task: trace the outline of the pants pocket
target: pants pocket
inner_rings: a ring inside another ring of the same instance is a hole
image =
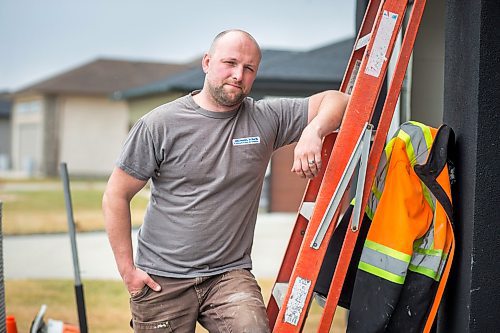
[[[130,299],[133,301],[137,301],[139,300],[147,294],[150,289],[148,285],[144,285],[144,287],[139,291],[132,294],[130,294]]]
[[[132,320],[132,322],[133,328],[135,333],[152,332],[172,333],[173,331],[168,321],[166,320],[155,321],[147,322],[143,322],[135,320]]]

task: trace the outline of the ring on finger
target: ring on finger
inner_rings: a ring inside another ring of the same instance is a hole
[[[310,165],[315,164],[315,160],[309,160],[308,163]]]

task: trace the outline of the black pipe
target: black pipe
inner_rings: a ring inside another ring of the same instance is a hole
[[[87,324],[86,311],[85,307],[83,287],[80,276],[78,256],[76,242],[76,238],[75,225],[73,216],[73,212],[67,167],[66,163],[62,162],[60,165],[61,173],[61,177],[63,182],[65,199],[68,224],[68,231],[70,236],[72,251],[75,282],[75,294],[76,298],[79,322],[80,332],[83,333],[88,333]]]

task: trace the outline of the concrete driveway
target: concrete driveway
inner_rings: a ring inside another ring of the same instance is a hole
[[[74,279],[74,273],[69,234],[54,234],[52,235],[4,236],[3,242],[4,266],[4,279],[28,279],[55,278]],[[257,221],[252,257],[254,266],[253,273],[257,278],[275,278],[279,269],[292,230],[295,223],[296,213],[273,213],[269,214],[259,214]],[[77,242],[80,271],[82,279],[120,279],[115,264],[112,252],[104,232],[77,233]],[[135,245],[137,232],[136,229],[133,233],[133,240]]]

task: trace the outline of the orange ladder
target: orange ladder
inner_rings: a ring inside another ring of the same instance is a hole
[[[352,167],[359,163],[358,188],[354,211],[345,236],[340,255],[335,269],[319,326],[317,332],[329,332],[356,241],[371,187],[385,142],[424,9],[426,0],[414,0],[411,6],[408,0],[371,0],[367,8],[364,19],[357,37],[340,90],[351,95],[339,132],[325,137],[322,149],[322,161],[330,161],[318,175],[308,183],[290,240],[268,304],[267,311],[271,329],[275,332],[300,332],[304,325],[320,270],[328,244],[336,226],[343,207],[350,198],[347,194],[353,172]],[[409,15],[400,50],[373,141],[370,147],[371,126],[370,124],[396,40],[405,15]]]

